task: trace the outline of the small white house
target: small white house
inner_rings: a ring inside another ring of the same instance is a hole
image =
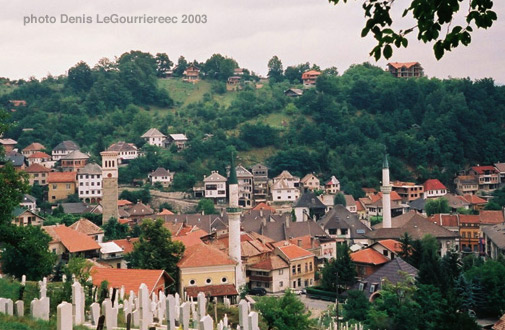
[[[154,184],[159,183],[164,187],[167,187],[171,185],[173,180],[174,174],[174,172],[170,172],[170,171],[160,167],[154,171],[148,174],[148,176],[150,183],[154,185]]]
[[[161,147],[165,147],[165,143],[166,135],[162,134],[159,130],[155,128],[151,128],[145,133],[141,136],[146,142],[150,145]]]

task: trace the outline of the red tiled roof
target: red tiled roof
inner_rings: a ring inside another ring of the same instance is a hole
[[[479,224],[480,222],[480,217],[477,215],[470,215],[460,214],[459,216],[460,224],[463,223]]]
[[[166,271],[162,270],[132,269],[125,269],[103,268],[93,267],[91,271],[92,280],[94,286],[99,286],[105,279],[108,283],[110,288],[121,288],[121,286],[125,286],[125,292],[129,293],[131,289],[134,292],[138,292],[139,288],[142,283],[146,284],[150,293],[156,288],[162,286],[164,290],[165,284],[165,280],[169,282],[174,282]]]
[[[481,198],[476,195],[466,195],[462,196],[457,196],[461,199],[471,204],[472,205],[486,204],[487,202],[486,200]]]
[[[505,221],[503,211],[499,210],[481,210],[479,215],[481,223],[484,224],[497,224],[504,223]]]
[[[291,260],[308,257],[314,256],[314,254],[296,245],[291,244],[286,246],[277,247],[287,258]]]
[[[139,241],[139,238],[132,238],[128,239],[124,239],[114,240],[111,241],[115,243],[123,249],[124,254],[127,254],[133,251],[134,246],[134,242],[135,243]]]
[[[103,229],[98,226],[89,220],[84,218],[82,218],[73,224],[69,227],[77,231],[87,235],[93,235],[100,234],[104,233]]]
[[[209,233],[201,229],[197,229],[199,230],[194,231],[182,236],[176,236],[172,237],[172,240],[182,242],[186,248],[190,247],[194,245],[202,243],[201,237],[205,236]]]
[[[121,200],[121,199],[117,201],[117,205],[120,206],[124,206],[133,205],[133,203],[128,200]]]
[[[219,266],[220,265],[234,265],[237,263],[229,257],[229,256],[215,248],[202,243],[200,244],[196,244],[186,248],[183,258],[179,261],[177,265],[179,268],[194,267]]]
[[[498,172],[494,166],[474,166],[470,168],[476,172],[476,173],[481,174],[485,174],[486,171],[489,171],[493,173],[498,173]]]
[[[381,199],[382,199],[382,192],[379,192],[379,193],[371,195],[370,198],[372,201],[372,203],[374,203]],[[401,200],[401,198],[397,192],[395,191],[391,191],[390,195],[391,201]]]
[[[186,287],[185,290],[188,296],[193,298],[197,297],[199,292],[203,292],[207,296],[215,297],[222,296],[235,296],[239,294],[233,284],[223,284],[221,285],[194,286]]]
[[[53,226],[46,226],[42,228],[54,239],[52,241],[61,242],[67,250],[71,253],[94,250],[99,250],[100,248],[99,244],[93,239],[88,236],[87,235],[70,228],[63,225],[57,225]]]
[[[40,152],[35,152],[35,153],[27,157],[30,159],[39,158],[46,158],[48,159],[52,157],[47,154],[39,151]]]
[[[371,248],[366,248],[368,249],[361,250],[350,254],[352,261],[356,263],[362,263],[367,264],[380,265],[388,262],[390,260],[387,258],[382,254],[375,250]]]
[[[358,211],[363,211],[366,209],[363,206],[363,205],[360,200],[356,201],[355,202],[357,210]]]
[[[446,227],[459,227],[458,215],[444,214],[435,214],[428,218],[429,222],[430,221],[441,226]]]
[[[167,209],[163,208],[164,209],[160,212],[156,214],[158,215],[173,215],[174,213]]]
[[[379,243],[387,248],[391,251],[398,253],[402,251],[401,247],[401,243],[399,241],[391,239],[387,239],[385,240],[381,240],[377,243]]]
[[[312,242],[314,242],[314,247],[319,247],[320,245],[319,241],[317,240],[312,240],[312,239],[311,235],[300,236],[302,237],[291,238],[289,241],[291,244],[299,246],[302,248],[307,250],[312,248]],[[301,241],[301,246],[299,245],[299,241]]]
[[[36,163],[35,163],[23,170],[28,173],[33,173],[50,172],[51,170],[40,164]]]
[[[37,142],[34,142],[23,149],[22,151],[36,151],[45,149],[45,146]]]
[[[261,203],[260,203],[253,208],[253,210],[259,210],[263,209],[264,210],[268,210],[272,212],[273,213],[277,212],[276,211],[274,208],[263,202]]]
[[[372,188],[362,187],[362,191],[364,191],[366,193],[375,193],[377,192],[375,188]]]
[[[75,182],[76,180],[76,172],[50,172],[48,176],[48,183],[62,183]]]
[[[272,270],[284,268],[286,268],[290,266],[283,260],[278,256],[274,255],[272,255],[261,261],[257,263],[250,266],[248,267],[252,269]]]
[[[302,80],[305,79],[309,79],[313,77],[313,76],[317,76],[321,74],[321,72],[314,70],[310,70],[305,72],[302,74]]]
[[[428,179],[424,184],[424,189],[425,191],[436,190],[446,190],[447,188],[437,179]]]
[[[420,64],[417,62],[391,62],[387,64],[390,65],[397,69],[404,67],[409,68],[417,64]]]

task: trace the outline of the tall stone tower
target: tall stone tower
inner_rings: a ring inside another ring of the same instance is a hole
[[[229,207],[227,208],[228,218],[229,242],[229,254],[230,258],[237,262],[235,278],[236,278],[236,283],[235,283],[237,291],[245,282],[245,278],[241,260],[241,251],[240,238],[241,234],[240,223],[240,217],[241,213],[238,202],[238,184],[234,160],[234,156],[232,154],[229,182]]]
[[[391,197],[390,195],[392,190],[392,186],[390,184],[389,167],[387,158],[387,154],[385,153],[384,157],[382,173],[382,183],[381,190],[382,194],[383,212],[383,228],[391,228],[392,224],[391,219]]]
[[[105,224],[112,217],[119,219],[118,206],[118,157],[119,153],[116,151],[104,151],[99,154],[102,156],[102,166],[103,194],[102,205],[103,209],[102,214],[102,223]]]

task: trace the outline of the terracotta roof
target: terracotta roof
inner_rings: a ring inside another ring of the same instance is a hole
[[[486,200],[481,198],[476,195],[471,195],[467,194],[469,195],[459,196],[459,198],[467,202],[472,205],[486,204],[487,202]]]
[[[500,319],[495,323],[494,324],[491,329],[496,330],[505,330],[505,314],[503,315],[502,315]]]
[[[31,173],[50,172],[51,170],[40,164],[36,163],[35,163],[24,169],[25,172],[30,173]]]
[[[124,285],[125,292],[129,293],[131,289],[134,292],[138,292],[139,288],[142,283],[146,284],[151,295],[151,292],[162,283],[165,288],[165,280],[169,282],[174,282],[166,271],[162,270],[132,269],[124,269],[104,268],[92,267],[91,274],[94,286],[100,286],[101,282],[105,280],[109,283],[109,288],[120,288]]]
[[[321,72],[314,70],[310,70],[305,72],[302,74],[302,80],[305,79],[311,78],[309,77],[312,76],[317,75],[317,76],[321,74]]]
[[[203,230],[199,229],[195,231],[194,231],[182,236],[173,236],[172,239],[174,241],[178,241],[182,243],[183,243],[186,248],[202,243],[201,237],[206,236],[208,233]]]
[[[105,232],[98,226],[89,220],[84,218],[82,218],[73,224],[69,227],[77,231],[87,235],[92,235],[101,234]]]
[[[399,69],[403,67],[409,68],[416,65],[416,64],[420,64],[417,62],[391,62],[387,64],[390,65],[397,69]]]
[[[274,213],[277,211],[274,208],[263,202],[261,203],[260,203],[253,208],[253,210],[262,210],[260,209],[271,211],[269,212]]]
[[[375,193],[377,192],[375,188],[371,188],[364,187],[360,188],[366,193]]]
[[[312,249],[312,243],[314,243],[314,247],[319,247],[320,245],[319,241],[315,239],[314,239],[309,235],[299,237],[295,238],[291,238],[289,241],[291,244],[299,246],[304,249],[309,250],[307,249]]]
[[[439,190],[446,190],[447,188],[437,179],[429,179],[425,181],[423,185],[424,185],[424,191]]]
[[[57,242],[61,242],[67,250],[71,253],[94,250],[98,250],[101,248],[96,241],[88,236],[69,227],[62,225],[57,225],[53,226],[46,226],[42,227],[53,239],[53,241]]]
[[[291,244],[291,245],[284,246],[280,247],[277,247],[287,258],[291,260],[295,260],[301,258],[312,257],[315,255],[314,254],[296,245]]]
[[[51,158],[51,156],[43,152],[38,151],[40,152],[36,152],[33,154],[28,156],[27,158],[31,159],[38,158],[47,158],[47,159]]]
[[[76,172],[50,172],[48,176],[48,183],[64,183],[75,182],[76,180]]]
[[[365,209],[360,200],[361,200],[361,199],[357,201],[355,201],[356,207],[358,212],[361,211],[365,211]]]
[[[358,263],[370,264],[375,265],[380,265],[388,262],[390,260],[389,259],[385,257],[385,256],[374,249],[370,248],[368,248],[350,254],[350,256],[353,262]]]
[[[391,251],[398,253],[402,251],[401,244],[399,241],[391,239],[387,239],[385,240],[381,240],[377,242],[390,250]]]
[[[283,260],[278,256],[274,255],[272,255],[261,261],[255,264],[249,266],[247,267],[251,269],[272,270],[286,268],[290,266]]]
[[[157,215],[173,215],[174,213],[169,210],[165,208],[163,208],[161,212],[157,213]]]
[[[446,227],[459,227],[459,220],[458,215],[444,214],[435,214],[428,218],[429,222],[430,221],[441,226]]]
[[[382,199],[382,192],[377,193],[369,196],[373,204],[374,203]],[[397,192],[395,191],[391,191],[390,196],[391,201],[394,201],[401,200],[401,198]]]
[[[34,142],[23,149],[22,151],[35,151],[44,150],[45,148],[45,146],[37,142]]]
[[[470,215],[460,214],[459,216],[460,224],[465,223],[474,224],[478,224],[480,223],[480,219],[478,215]]]
[[[237,264],[229,256],[215,248],[202,243],[200,244],[196,244],[186,248],[183,258],[179,261],[177,265],[179,268],[200,267],[216,266],[225,265],[233,265]]]
[[[134,246],[134,242],[135,243],[139,241],[139,238],[129,238],[131,239],[126,239],[112,240],[112,241],[122,248],[124,252],[124,254],[127,254],[133,251]]]
[[[474,166],[470,168],[476,172],[476,173],[480,174],[484,174],[489,171],[489,172],[493,173],[497,173],[498,172],[494,166]]]
[[[117,201],[117,205],[119,206],[123,206],[132,205],[134,204],[128,200],[121,200],[121,199]]]
[[[199,292],[203,292],[207,296],[215,297],[220,296],[235,296],[239,294],[233,284],[223,284],[219,285],[195,286],[191,286],[184,288],[188,296],[193,298],[197,297]]]
[[[499,210],[481,210],[479,215],[481,224],[500,224],[505,222],[503,211]]]
[[[494,165],[499,172],[504,173],[505,171],[505,163],[498,163],[494,164]]]

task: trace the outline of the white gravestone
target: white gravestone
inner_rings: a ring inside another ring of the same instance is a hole
[[[73,310],[72,304],[65,302],[61,302],[57,307],[57,330],[70,330],[72,329],[73,317],[72,313],[73,314],[72,310]]]

